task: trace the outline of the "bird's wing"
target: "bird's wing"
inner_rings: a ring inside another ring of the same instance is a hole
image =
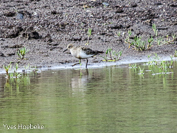
[[[96,52],[89,48],[85,47],[81,47],[82,50],[86,52],[87,55],[95,55],[96,53]]]

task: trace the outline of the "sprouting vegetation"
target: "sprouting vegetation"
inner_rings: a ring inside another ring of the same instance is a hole
[[[24,57],[28,51],[25,47],[22,48],[17,51],[17,54],[20,59],[24,59]]]
[[[137,68],[137,64],[129,64],[129,68],[136,70],[135,69]]]
[[[134,49],[138,51],[144,51],[151,48],[152,47],[152,43],[154,40],[152,37],[148,38],[147,42],[142,40],[142,37],[135,36],[133,40],[130,39],[131,34],[132,34],[131,30],[129,30],[128,33],[128,38],[124,41],[129,44],[129,49],[132,45]]]
[[[170,56],[171,60],[169,61],[160,61],[160,57],[156,54],[155,53],[153,57],[152,58],[150,54],[148,57],[149,61],[147,63],[146,62],[142,68],[142,66],[138,66],[138,67],[136,66],[138,65],[134,64],[129,65],[129,68],[136,70],[138,68],[139,72],[138,74],[141,75],[145,74],[143,73],[145,72],[144,69],[145,65],[146,66],[149,68],[146,71],[149,72],[151,72],[153,76],[154,75],[163,75],[168,74],[173,72],[171,72],[173,68],[173,57],[172,55]]]
[[[12,73],[15,77],[16,79],[20,77],[21,75],[18,71],[17,73],[18,69],[18,65],[17,62],[15,68],[14,73]]]
[[[161,36],[156,39],[156,42],[158,46],[172,43],[175,41],[176,37],[176,35],[174,35],[171,37],[168,36],[168,35],[165,37],[161,37]]]
[[[10,71],[12,64],[11,66],[11,62],[6,66],[3,65],[4,70],[5,68],[6,74],[8,77],[9,79],[9,69]]]
[[[16,92],[19,92],[19,86],[22,82],[25,85],[29,85],[30,83],[30,77],[28,77],[32,74],[34,75],[38,71],[36,67],[33,68],[28,65],[29,66],[25,66],[25,70],[22,70],[22,72],[19,72],[19,67],[17,62],[13,68],[12,67],[11,63],[10,63],[6,66],[4,66],[5,72],[6,70],[6,75],[7,79],[4,87],[5,91],[5,92],[9,92],[10,91],[12,95],[12,87],[15,86],[16,90]],[[30,68],[30,73],[28,73],[27,69],[28,71]]]
[[[92,33],[92,29],[90,28],[89,27],[87,34],[88,32],[88,37],[90,37]]]
[[[87,46],[89,44],[89,40],[92,33],[92,29],[90,27],[87,32],[88,36],[88,40],[86,44]]]
[[[147,64],[149,66],[157,65],[157,64],[160,58],[156,53],[154,53],[154,57],[151,58],[151,55],[148,55],[149,62],[148,60]]]
[[[117,36],[120,37],[121,35],[120,30],[118,33],[117,31]]]
[[[12,66],[11,61],[7,66],[3,66],[6,72],[6,75],[8,79],[15,78],[17,79],[21,77],[22,75],[23,74],[18,72],[19,66],[18,68],[18,63],[15,64],[15,67],[12,68]],[[35,73],[39,70],[35,67],[34,68],[30,67],[29,63],[26,67],[25,65],[25,70],[23,70],[23,73],[27,74],[27,70],[31,69],[29,70],[34,73]],[[11,73],[9,72],[11,69]]]
[[[141,36],[139,36],[131,37],[132,33],[132,32],[130,29],[128,32],[128,37],[124,40],[126,41],[124,42],[129,44],[129,48],[132,47],[134,47],[132,48],[138,51],[143,51],[151,49],[152,45],[153,46],[152,44],[157,44],[159,46],[161,45],[173,43],[176,39],[177,38],[175,34],[174,34],[171,36],[167,35],[163,37],[164,36],[160,36],[159,37],[157,28],[155,24],[154,25],[153,23],[152,28],[155,34],[155,35],[154,39],[151,35],[148,39],[147,37],[147,40],[143,40]]]
[[[20,93],[20,89],[19,89],[21,84],[23,84],[23,86],[27,86],[30,85],[30,77],[27,75],[24,75],[20,76],[20,78],[13,78],[7,79],[5,84],[4,87],[4,93],[10,93],[12,95],[15,93],[16,94]],[[15,90],[13,89],[15,86]]]
[[[158,31],[155,24],[154,25],[153,23],[152,28],[157,38],[158,34]]]
[[[176,39],[176,35],[174,34],[170,37],[169,35],[163,36],[159,36],[158,38],[158,31],[155,24],[152,25],[153,32],[154,30],[155,35],[157,38],[156,37],[155,41],[159,47],[161,45],[173,43]]]
[[[139,73],[137,74],[142,75],[144,74],[144,68],[141,68],[139,65]]]
[[[148,42],[147,49],[150,49],[152,47],[152,43],[154,40],[151,36],[149,39],[148,37]]]
[[[174,33],[171,37],[168,35],[167,35],[164,37],[161,36],[156,39],[157,45],[160,45],[169,44],[175,41],[176,37],[176,36]],[[152,28],[154,32],[156,37],[158,36],[158,31],[155,24],[154,25],[153,23]]]
[[[122,51],[117,52],[112,50],[113,49],[109,48],[106,50],[106,55],[104,56],[99,56],[101,57],[105,60],[102,60],[107,62],[109,61],[110,62],[118,61],[122,55]]]
[[[177,57],[177,51],[175,50],[174,58],[175,57]]]

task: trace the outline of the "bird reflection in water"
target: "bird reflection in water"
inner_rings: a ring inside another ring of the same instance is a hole
[[[73,76],[71,79],[71,87],[74,89],[78,89],[78,91],[84,91],[85,88],[86,90],[86,86],[89,80],[89,74],[88,69],[83,69],[85,70],[79,69],[81,70],[77,71],[79,73],[78,76]]]

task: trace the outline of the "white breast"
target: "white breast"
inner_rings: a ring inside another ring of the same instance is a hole
[[[94,55],[88,55],[83,51],[82,50],[80,51],[78,56],[81,58],[83,58],[83,59],[92,57]]]

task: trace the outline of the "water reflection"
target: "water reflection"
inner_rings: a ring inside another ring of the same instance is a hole
[[[177,121],[177,99],[176,101],[177,93],[177,69],[173,69],[173,73],[165,75],[152,75],[152,73],[148,71],[144,71],[144,77],[141,77],[136,70],[130,69],[126,66],[114,66],[112,67],[105,67],[101,69],[55,70],[49,70],[35,76],[31,75],[27,78],[23,78],[17,83],[10,84],[10,88],[6,87],[6,80],[2,74],[0,77],[0,120],[1,118],[0,125],[7,124],[11,125],[24,124],[28,125],[31,124],[37,124],[44,125],[44,130],[40,131],[45,133],[52,132],[84,132],[99,132],[103,133],[112,132],[123,132],[127,133],[132,132],[140,133],[145,132],[161,132],[170,133],[176,131]],[[2,132],[7,132],[7,128],[1,127]],[[23,130],[11,130],[14,132],[23,132]],[[34,130],[27,130],[30,132],[34,132]],[[177,68],[176,63],[173,68]]]
[[[81,91],[83,96],[85,93],[89,93],[94,87],[95,86],[90,87],[90,85],[96,85],[94,84],[100,82],[104,78],[104,74],[96,71],[94,70],[83,69],[79,69],[77,70],[72,70],[72,75],[70,81],[70,86],[72,90],[72,94],[73,96],[77,94],[77,93],[81,93]],[[90,88],[92,89],[87,89]]]
[[[83,90],[85,87],[86,89],[87,84],[89,80],[89,76],[88,69],[83,70],[81,69],[75,72],[79,73],[78,74],[71,78],[71,87],[74,91],[74,87],[75,89],[78,88],[79,90]],[[79,89],[81,88],[83,88],[83,89]]]
[[[3,97],[4,89],[5,80],[5,76],[1,75],[0,76],[0,98]]]

